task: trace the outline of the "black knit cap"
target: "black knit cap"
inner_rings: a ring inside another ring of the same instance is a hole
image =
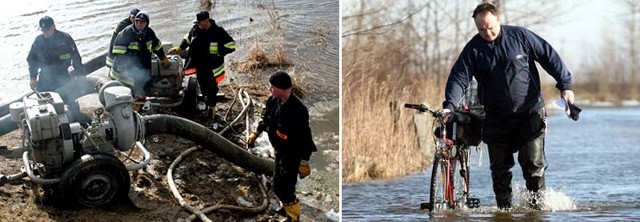
[[[196,20],[199,22],[205,20],[210,19],[209,12],[207,11],[202,11],[196,14]]]
[[[132,8],[134,9],[131,9],[129,14],[133,16],[135,16],[141,11],[137,8]]]
[[[271,85],[280,89],[288,89],[292,86],[292,82],[290,77],[286,72],[282,71],[278,71],[273,74],[270,77],[269,81]]]

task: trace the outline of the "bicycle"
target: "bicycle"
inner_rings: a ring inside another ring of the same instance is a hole
[[[483,116],[466,111],[456,111],[449,113],[433,110],[422,104],[415,104],[405,103],[404,107],[418,110],[419,112],[431,114],[435,118],[434,127],[435,138],[434,139],[436,150],[434,157],[431,177],[430,182],[430,195],[428,203],[421,203],[420,210],[428,209],[431,214],[434,210],[453,209],[460,207],[477,208],[480,203],[480,199],[469,197],[470,191],[470,180],[469,166],[470,146],[477,146],[480,142],[480,130],[479,126],[483,118]],[[454,174],[458,164],[460,165],[459,175]],[[475,124],[475,128],[465,127]],[[451,120],[444,122],[447,117]],[[459,129],[458,125],[464,126]]]

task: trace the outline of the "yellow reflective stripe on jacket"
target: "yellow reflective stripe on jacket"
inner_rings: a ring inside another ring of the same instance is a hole
[[[133,81],[129,79],[119,76],[118,74],[111,69],[109,73],[109,77],[114,80],[118,81],[128,86],[133,87],[135,85]]]
[[[68,54],[63,54],[59,56],[59,58],[60,60],[69,59],[71,58],[71,55],[67,53]]]
[[[112,51],[113,54],[125,54],[127,52],[127,48],[126,46],[114,45]]]
[[[112,67],[113,65],[113,59],[108,56],[107,55],[105,63],[108,67]]]
[[[219,76],[225,72],[225,68],[223,64],[222,66],[221,66],[217,68],[212,70],[213,74],[214,77],[218,77]]]
[[[229,49],[234,49],[234,50],[236,49],[236,45],[234,41],[231,42],[227,43],[224,45],[224,46]]]
[[[209,47],[210,53],[211,54],[218,54],[218,43],[216,42],[211,42]]]
[[[162,49],[163,45],[160,41],[158,45],[159,46],[156,46],[153,50],[153,51],[157,51],[161,49]],[[150,46],[151,48],[151,43]]]
[[[139,51],[140,49],[139,43],[137,42],[131,42],[130,44],[129,42],[128,49],[137,50]]]
[[[189,38],[189,34],[188,33],[184,35],[183,39],[189,44],[191,44],[191,40]]]

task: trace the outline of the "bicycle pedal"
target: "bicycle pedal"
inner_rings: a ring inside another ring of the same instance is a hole
[[[430,210],[434,209],[433,208],[430,203],[424,202],[422,203],[420,203],[420,210],[426,210],[424,209]]]
[[[480,199],[478,198],[468,198],[466,203],[467,207],[472,208],[478,208],[480,204]]]

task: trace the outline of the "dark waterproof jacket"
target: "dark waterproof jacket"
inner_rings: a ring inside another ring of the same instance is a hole
[[[452,69],[446,86],[443,107],[451,109],[458,105],[473,76],[478,82],[478,96],[487,113],[510,115],[534,111],[544,106],[540,83],[540,76],[535,64],[536,60],[556,81],[556,88],[562,91],[571,89],[571,74],[556,51],[543,39],[529,30],[521,27],[502,25],[497,39],[493,42],[488,42],[481,38],[478,34],[471,39],[464,48]]]
[[[107,66],[111,67],[113,62],[113,58],[112,51],[115,40],[117,36],[123,29],[132,24],[132,23],[129,17],[127,17],[118,23],[114,30],[112,34],[112,37],[110,41],[109,49],[106,62]]]
[[[317,149],[312,137],[311,131],[309,127],[309,115],[307,109],[296,96],[292,94],[286,102],[282,103],[280,99],[272,96],[268,98],[264,112],[262,114],[262,119],[257,128],[258,132],[268,131],[269,139],[276,152],[288,158],[299,158],[303,160],[309,160],[311,153],[317,151]]]
[[[201,29],[196,25],[194,25],[189,33],[185,35],[180,45],[181,49],[189,48],[187,61],[186,62],[186,69],[194,68],[208,70],[214,70],[224,65],[224,56],[235,51],[235,43],[233,38],[221,27],[216,24],[214,20],[210,19],[212,24],[210,28],[206,30]]]
[[[30,78],[36,78],[40,75],[38,82],[38,90],[52,90],[72,80],[67,69],[71,66],[75,67],[73,75],[86,75],[81,58],[74,40],[69,34],[56,29],[50,38],[45,38],[43,34],[38,35],[32,45],[27,58],[29,69]]]
[[[161,59],[166,57],[164,52],[162,43],[157,37],[155,33],[151,28],[147,27],[144,31],[140,32],[134,25],[129,25],[119,33],[115,40],[114,45],[112,50],[114,62],[114,67],[117,73],[122,71],[120,70],[148,70],[150,75],[151,69],[151,53],[153,52]]]

